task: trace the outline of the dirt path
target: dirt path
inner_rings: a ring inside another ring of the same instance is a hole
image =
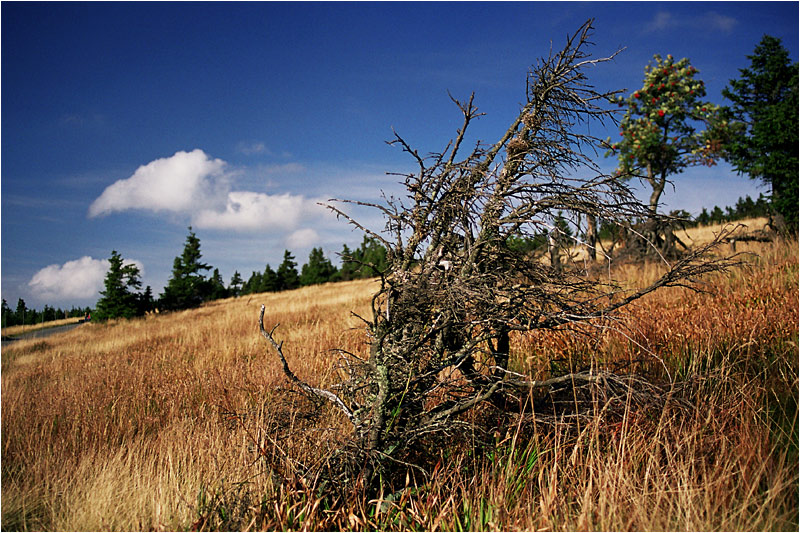
[[[29,332],[17,334],[13,336],[4,337],[2,340],[2,347],[19,340],[27,339],[44,338],[59,333],[65,332],[75,328],[81,325],[80,323],[74,323],[50,328],[40,329]]]

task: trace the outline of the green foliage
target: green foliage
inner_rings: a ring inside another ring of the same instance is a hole
[[[753,218],[767,216],[770,210],[769,200],[763,195],[759,195],[759,198],[754,201],[749,195],[744,198],[739,198],[734,207],[727,206],[724,211],[716,205],[710,213],[704,207],[701,212],[694,220],[694,224],[705,225],[716,224],[749,218]]]
[[[653,190],[650,201],[651,211],[656,211],[660,195],[663,191],[667,176],[681,172],[689,166],[702,165],[713,165],[719,157],[733,127],[723,118],[719,107],[702,99],[706,96],[705,84],[696,77],[698,70],[685,58],[675,61],[670,54],[665,59],[656,54],[651,62],[646,66],[643,86],[626,98],[618,97],[617,102],[620,107],[627,107],[620,124],[620,141],[612,143],[610,137],[607,142],[610,149],[605,156],[616,156],[618,160],[617,174],[622,177],[643,176],[650,184]]]
[[[773,208],[784,217],[788,225],[796,232],[798,220],[798,63],[791,64],[788,51],[782,46],[780,39],[765,35],[748,58],[751,62],[749,68],[740,69],[740,78],[729,82],[722,95],[733,103],[724,109],[727,116],[743,125],[729,143],[727,159],[731,162],[739,173],[744,173],[771,186]]]
[[[231,279],[228,287],[228,291],[229,295],[234,296],[239,296],[242,290],[243,283],[244,283],[240,273],[236,270]]]
[[[364,236],[360,247],[352,251],[345,244],[340,254],[342,261],[342,265],[338,277],[339,280],[344,281],[373,277],[386,270],[387,266],[386,253],[385,247],[376,239],[372,237]]]
[[[313,248],[310,253],[308,262],[302,268],[299,280],[301,286],[325,283],[332,280],[337,271],[328,258],[324,254],[322,248]]]
[[[211,300],[227,298],[229,294],[228,290],[225,286],[219,270],[215,268],[210,279],[208,280],[209,286],[209,296]]]
[[[283,260],[276,271],[277,275],[277,287],[274,289],[281,291],[294,289],[300,286],[300,281],[294,256],[287,250],[285,250]]]
[[[139,268],[132,264],[125,264],[121,255],[114,249],[109,260],[109,268],[104,281],[104,290],[100,292],[102,297],[97,302],[95,319],[103,320],[117,318],[131,318],[142,313],[140,304],[141,298],[135,291],[141,287],[140,274]]]
[[[259,292],[271,292],[280,290],[280,281],[277,272],[271,268],[270,264],[267,264],[263,273],[260,278],[260,285]]]
[[[161,296],[160,304],[164,309],[171,310],[187,309],[198,306],[210,296],[211,290],[210,285],[201,271],[211,269],[210,265],[200,262],[202,255],[200,249],[200,240],[189,226],[189,231],[182,254],[174,259],[172,274]]]
[[[533,237],[529,237],[520,235],[509,235],[506,239],[506,245],[512,252],[521,254],[530,253],[547,246],[547,235],[544,231]]]

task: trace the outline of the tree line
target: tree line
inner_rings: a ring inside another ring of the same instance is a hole
[[[196,307],[208,301],[254,293],[283,291],[311,285],[371,277],[375,276],[386,267],[386,250],[376,239],[365,236],[359,248],[352,250],[345,244],[340,254],[342,265],[338,268],[327,258],[320,247],[313,248],[306,263],[298,271],[298,263],[290,251],[285,249],[282,263],[275,269],[269,264],[261,271],[253,271],[245,282],[237,269],[226,286],[218,269],[202,261],[201,242],[190,226],[189,231],[181,254],[174,259],[172,272],[162,294],[156,300],[149,285],[142,292],[139,268],[133,264],[127,263],[116,250],[112,251],[109,261],[110,265],[95,311],[95,318],[100,320],[140,316],[153,310],[174,311]]]
[[[90,307],[81,308],[72,306],[69,310],[60,308],[55,308],[47,305],[40,311],[32,308],[28,308],[24,299],[19,298],[15,309],[10,308],[6,300],[2,298],[2,327],[9,327],[19,325],[31,325],[44,322],[68,318],[83,318],[92,311]]]

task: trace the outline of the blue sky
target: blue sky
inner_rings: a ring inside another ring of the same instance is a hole
[[[183,246],[190,223],[200,239],[205,261],[218,268],[226,282],[236,269],[246,278],[269,263],[275,268],[288,247],[302,265],[312,246],[321,246],[334,261],[343,244],[358,245],[362,236],[320,209],[315,202],[336,197],[377,201],[381,190],[397,192],[396,178],[384,174],[412,169],[408,157],[385,143],[395,129],[423,153],[441,150],[459,125],[459,113],[446,94],[466,99],[473,90],[484,117],[473,128],[474,138],[493,141],[513,119],[524,96],[526,69],[590,17],[595,18],[594,55],[605,56],[624,46],[626,51],[590,74],[598,88],[639,89],[645,64],[657,53],[690,58],[708,87],[708,99],[722,105],[721,89],[735,76],[764,34],[780,37],[796,62],[798,54],[798,3],[730,2],[302,3],[2,3],[1,295],[14,307],[21,296],[29,306],[95,304],[112,249],[142,267],[143,281],[159,295]],[[697,213],[702,206],[732,205],[740,195],[758,196],[760,185],[722,166],[689,170],[674,178],[675,187],[663,197],[667,209],[682,208]],[[382,221],[367,213],[366,222],[379,229]],[[613,159],[601,163],[613,169]]]

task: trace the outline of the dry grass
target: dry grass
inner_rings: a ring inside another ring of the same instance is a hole
[[[731,230],[730,237],[735,237],[750,234],[767,229],[768,217],[758,217],[720,225],[699,226],[676,230],[675,234],[683,243],[690,247],[699,246],[710,243],[724,230]],[[585,260],[588,256],[585,246],[578,245],[570,247],[568,254],[572,261],[580,262]],[[736,243],[736,251],[756,251],[760,249],[759,244],[745,241]],[[598,260],[604,256],[603,251],[611,248],[612,242],[607,240],[599,243],[598,252]]]
[[[351,311],[366,315],[375,281],[361,281],[218,301],[197,310],[106,324],[90,324],[51,340],[19,341],[2,352],[2,529],[91,530],[265,529],[468,530],[600,529],[605,530],[769,530],[798,528],[797,411],[798,371],[798,248],[795,242],[760,245],[748,268],[707,280],[708,294],[676,289],[657,293],[635,305],[591,341],[574,332],[541,333],[515,338],[516,366],[543,375],[569,367],[636,361],[635,368],[665,382],[670,378],[690,385],[681,393],[697,408],[685,412],[667,409],[656,416],[630,409],[620,422],[599,415],[578,428],[566,423],[534,428],[509,427],[489,457],[468,448],[443,452],[432,480],[408,478],[406,490],[371,501],[356,492],[346,501],[333,501],[310,480],[277,478],[293,460],[311,461],[332,447],[347,427],[339,415],[324,409],[308,420],[305,400],[289,391],[278,362],[258,334],[256,321],[261,303],[267,304],[266,324],[282,323],[277,333],[298,376],[323,386],[335,381],[336,347],[364,354],[366,335]],[[657,275],[658,266],[627,266],[623,272],[632,283]],[[252,439],[270,452],[259,460]]]

